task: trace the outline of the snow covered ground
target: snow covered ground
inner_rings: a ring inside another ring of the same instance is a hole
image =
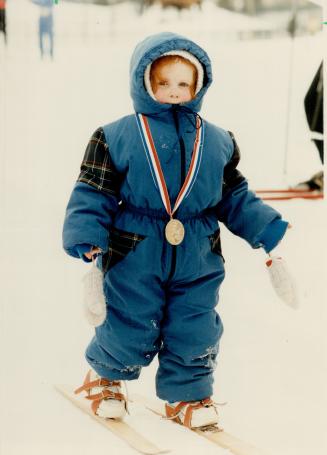
[[[85,373],[84,349],[93,333],[83,318],[81,280],[87,265],[65,255],[61,245],[61,232],[65,208],[78,171],[87,140],[96,127],[133,111],[128,91],[128,64],[134,45],[147,34],[162,30],[178,31],[199,42],[212,57],[215,81],[206,98],[202,112],[204,117],[234,132],[242,153],[241,169],[253,188],[285,185],[308,177],[320,167],[318,155],[310,141],[303,110],[303,96],[321,60],[326,41],[322,35],[298,38],[292,43],[288,38],[240,42],[235,39],[236,22],[229,31],[226,20],[220,28],[220,13],[207,3],[201,13],[192,10],[179,16],[172,10],[162,15],[156,7],[140,17],[131,5],[125,4],[110,8],[61,2],[55,7],[55,59],[40,61],[36,27],[39,10],[27,0],[10,0],[8,4],[8,47],[4,47],[0,37],[0,53],[1,245],[1,419],[0,455],[43,454],[82,455],[93,454],[133,455],[133,450],[90,420],[57,395],[53,388],[54,383],[79,384]],[[272,203],[294,225],[283,245],[285,256],[298,282],[300,305],[298,312],[291,310],[278,301],[272,291],[264,265],[265,254],[251,249],[224,228],[222,234],[227,276],[221,292],[219,310],[225,326],[216,378],[216,399],[229,402],[220,410],[222,426],[228,431],[277,455],[324,455],[327,449],[324,413],[326,408],[326,240],[326,203],[322,200]],[[220,454],[227,453],[180,427],[158,420],[136,407],[130,420],[160,445],[173,448],[172,454]],[[130,391],[154,395],[155,362],[143,371],[140,380],[129,384]],[[286,137],[287,107],[290,102],[287,174],[283,173]],[[293,56],[290,100],[288,94],[291,56]]]

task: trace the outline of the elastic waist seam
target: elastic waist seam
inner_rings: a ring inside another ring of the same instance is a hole
[[[164,214],[160,210],[154,209],[137,207],[129,203],[122,202],[120,206],[121,212],[126,210],[138,214],[150,217],[151,218],[160,219],[166,221],[170,219],[168,213]],[[214,208],[208,208],[198,213],[193,215],[178,216],[177,214],[176,218],[182,221],[186,221],[194,219],[200,219],[205,217],[211,214],[212,216],[214,213]]]

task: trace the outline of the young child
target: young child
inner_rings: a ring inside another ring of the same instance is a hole
[[[210,398],[213,392],[213,379],[219,343],[223,330],[222,322],[215,310],[220,286],[224,278],[224,261],[221,250],[219,222],[223,222],[233,233],[243,238],[254,248],[263,248],[268,253],[279,243],[289,224],[282,220],[280,214],[249,191],[247,181],[237,169],[240,156],[233,134],[205,121],[199,114],[203,98],[212,81],[211,63],[206,52],[191,40],[172,33],[160,33],[147,38],[136,46],[130,64],[130,84],[135,113],[99,128],[94,133],[87,147],[79,176],[69,200],[64,224],[63,241],[66,252],[87,262],[100,253],[97,264],[103,271],[107,316],[103,324],[96,328],[95,334],[86,351],[86,359],[92,368],[76,393],[86,391],[94,412],[102,417],[123,418],[127,401],[121,390],[121,381],[138,379],[142,367],[148,365],[157,354],[159,366],[156,376],[157,395],[166,402],[166,413],[186,426],[197,427],[218,423],[217,409]]]

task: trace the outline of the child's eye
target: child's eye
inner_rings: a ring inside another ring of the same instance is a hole
[[[166,86],[169,84],[165,81],[160,81],[159,84],[161,86]]]
[[[179,85],[182,87],[187,87],[190,85],[184,82],[181,82]]]

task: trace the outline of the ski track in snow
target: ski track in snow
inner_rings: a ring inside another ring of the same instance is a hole
[[[2,259],[1,352],[2,366],[0,455],[34,454],[98,454],[129,455],[135,452],[61,398],[52,388],[55,383],[79,384],[85,374],[84,350],[93,332],[83,319],[81,281],[86,265],[65,255],[61,245],[61,232],[65,208],[88,140],[94,128],[133,111],[128,88],[128,60],[136,42],[148,34],[161,30],[177,30],[202,44],[212,58],[215,80],[206,97],[202,113],[205,118],[234,132],[242,153],[241,169],[253,188],[285,185],[283,173],[288,80],[290,52],[294,52],[286,183],[307,178],[319,168],[318,154],[310,142],[303,109],[303,96],[321,59],[323,40],[321,35],[297,38],[293,44],[287,39],[236,41],[232,30],[216,31],[217,15],[208,2],[200,15],[192,10],[178,17],[174,11],[166,11],[163,20],[157,7],[139,18],[130,3],[109,8],[60,2],[55,8],[55,60],[39,59],[37,35],[38,8],[27,0],[10,0],[8,4],[8,24],[9,42],[6,50],[0,40],[1,207]],[[222,227],[223,250],[227,275],[220,294],[219,311],[225,326],[216,374],[216,400],[229,402],[220,411],[223,427],[234,435],[278,455],[324,455],[327,448],[323,412],[326,408],[325,380],[326,376],[325,294],[326,266],[326,206],[325,201],[296,201],[272,203],[293,225],[282,245],[285,257],[298,283],[301,307],[296,312],[279,303],[273,292],[264,264],[265,253],[253,250]],[[173,448],[172,454],[225,454],[224,450],[170,422],[162,422],[135,405],[129,421],[160,445]],[[142,372],[141,379],[128,384],[130,391],[154,396],[154,377],[157,364],[156,360]],[[240,18],[233,27],[248,27]]]

